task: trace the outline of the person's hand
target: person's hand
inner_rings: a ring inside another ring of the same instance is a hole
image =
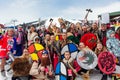
[[[73,71],[76,73],[78,72],[74,69]]]

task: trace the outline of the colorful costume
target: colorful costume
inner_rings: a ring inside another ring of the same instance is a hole
[[[109,36],[113,33],[115,32],[111,30],[110,29],[107,33],[107,37],[108,39],[106,43],[107,47],[107,49],[117,57],[120,57],[120,41],[114,37]]]
[[[4,42],[3,47],[4,48],[6,49],[6,54],[10,51],[12,54],[15,50],[16,52],[16,39],[12,37],[6,36],[5,36],[3,40],[3,44]]]
[[[0,36],[0,58],[6,58],[7,56],[5,47],[3,43],[4,38],[2,37],[4,36]]]

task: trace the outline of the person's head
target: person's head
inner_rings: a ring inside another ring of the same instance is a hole
[[[55,35],[51,35],[50,38],[50,39],[52,42],[55,41]]]
[[[50,40],[50,34],[46,34],[45,37],[46,40]]]
[[[64,41],[65,40],[67,39],[67,34],[66,33],[62,33],[62,37]]]
[[[80,42],[79,45],[79,49],[81,50],[86,47],[84,43],[82,42]]]
[[[78,22],[77,21],[76,26],[78,29],[78,30],[82,30],[82,27],[80,23]]]
[[[110,37],[115,37],[115,32],[114,32],[112,33],[111,33]]]
[[[34,43],[40,43],[40,38],[37,36],[35,36],[34,39]]]
[[[18,31],[22,31],[23,30],[22,26],[18,26]]]
[[[57,27],[56,29],[56,33],[60,33],[60,28]]]
[[[42,57],[48,57],[48,51],[46,50],[45,49],[42,53]]]
[[[45,31],[46,30],[45,25],[42,25],[41,28],[42,31]]]
[[[27,48],[26,47],[23,51],[23,53],[28,54],[29,54],[29,52]]]
[[[106,31],[107,27],[106,24],[101,24],[101,29],[102,31]]]
[[[93,23],[92,25],[92,29],[96,29],[97,27],[97,23]]]
[[[12,28],[8,29],[7,32],[8,36],[13,37],[15,33],[14,29]]]
[[[83,31],[86,32],[87,32],[87,25],[83,25],[82,28]]]
[[[48,55],[49,54],[47,50],[45,50],[42,52],[41,65],[42,66],[46,66],[50,64],[49,58]]]
[[[2,26],[0,26],[0,29],[2,29]]]
[[[1,29],[5,26],[3,24],[0,24],[0,29]]]
[[[108,30],[107,33],[107,38],[114,38],[115,36],[115,32],[112,30]]]
[[[29,52],[27,48],[26,47],[23,51],[22,57],[23,56],[24,57],[28,57],[29,56]]]
[[[30,26],[30,31],[33,32],[35,31],[35,26],[33,25]]]
[[[69,26],[73,29],[75,29],[75,24],[73,23]]]
[[[66,28],[66,25],[63,23],[61,23],[61,28],[64,29]]]
[[[103,47],[102,43],[99,42],[99,44],[98,42],[96,47],[100,52],[103,48]]]
[[[66,51],[64,54],[65,59],[68,60],[69,60],[71,56],[69,51]]]

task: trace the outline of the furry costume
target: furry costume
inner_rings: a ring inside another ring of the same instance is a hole
[[[13,75],[17,77],[22,76],[28,76],[29,74],[29,73],[31,66],[29,63],[28,59],[26,58],[16,58],[14,62],[11,64],[11,68],[13,71]]]

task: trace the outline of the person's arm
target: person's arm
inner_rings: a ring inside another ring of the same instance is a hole
[[[39,74],[38,67],[38,62],[33,62],[32,66],[29,73],[31,75],[38,75]]]
[[[16,45],[17,43],[15,38],[12,39],[14,39],[13,50],[13,54],[16,54]]]
[[[76,60],[75,59],[73,64],[74,66],[74,71],[75,69],[77,73],[79,70],[80,72],[81,68],[78,64]]]

